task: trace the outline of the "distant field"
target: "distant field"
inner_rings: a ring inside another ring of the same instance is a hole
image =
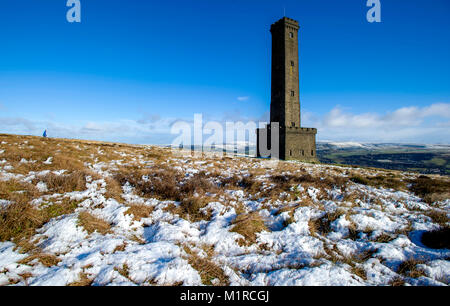
[[[319,145],[318,150],[318,155],[321,162],[326,163],[330,163],[380,168],[405,171],[412,171],[427,174],[431,174],[450,175],[450,150],[443,148],[430,148],[393,145],[392,148],[386,147],[371,147],[367,148],[353,147],[346,147],[342,148],[323,145]]]

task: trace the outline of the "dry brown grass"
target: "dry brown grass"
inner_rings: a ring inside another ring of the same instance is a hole
[[[332,212],[327,212],[323,217],[316,219],[312,219],[308,222],[311,234],[315,235],[318,233],[325,235],[331,232],[332,231],[331,224],[331,223],[335,221],[342,216],[345,215],[345,211],[341,209],[337,209],[336,211]]]
[[[316,237],[317,237],[319,230],[319,224],[318,219],[311,219],[308,221],[308,225],[311,236]]]
[[[232,175],[232,176],[225,178],[221,179],[221,185],[223,188],[232,189],[241,189],[245,190],[247,194],[252,195],[256,194],[260,192],[263,185],[261,181],[258,181],[254,175],[243,176],[237,175]]]
[[[436,210],[432,210],[426,213],[426,215],[432,219],[434,223],[436,223],[442,226],[443,227],[445,227],[450,220],[449,219],[447,216],[447,212],[443,211]]]
[[[171,203],[162,209],[165,211],[175,215],[179,215],[182,218],[193,222],[197,222],[202,220],[206,220],[206,221],[210,220],[212,215],[210,211],[205,212],[200,209],[206,207],[209,202],[210,197],[196,197],[192,196],[182,200],[180,204],[178,205]]]
[[[114,253],[118,252],[122,252],[125,251],[126,247],[127,247],[127,243],[125,242],[121,244],[117,246],[116,246],[113,252]]]
[[[367,275],[365,270],[361,264],[365,262],[369,259],[373,257],[377,252],[376,250],[368,249],[358,253],[343,254],[337,247],[337,246],[334,242],[332,246],[328,245],[324,249],[327,256],[326,259],[330,260],[333,264],[343,263],[349,265],[351,268],[351,272],[365,280],[367,279]],[[316,259],[320,258],[320,256],[316,256]]]
[[[114,159],[115,160],[124,159],[119,153],[123,153],[135,155],[138,154],[147,159],[153,159],[156,161],[162,161],[172,154],[170,150],[156,147],[148,148],[141,146],[93,141],[66,139],[47,138],[28,136],[6,135],[0,135],[0,140],[8,142],[8,144],[0,144],[0,148],[6,151],[1,155],[16,168],[13,172],[26,174],[30,171],[53,170],[60,170],[64,169],[70,172],[78,171],[87,169],[83,163],[104,162],[109,162]],[[35,160],[36,163],[19,164],[22,158],[29,160]],[[54,159],[51,164],[43,164],[50,156]]]
[[[33,155],[31,151],[30,150],[26,150],[19,148],[17,144],[16,145],[12,145],[4,148],[3,150],[5,151],[2,155],[2,159],[6,159],[9,162],[13,164],[19,163],[22,159],[31,160],[33,160]]]
[[[128,279],[129,279],[129,268],[128,264],[124,263],[122,266],[122,267],[119,268],[117,267],[113,269],[116,270],[119,274]]]
[[[417,278],[425,275],[424,271],[421,269],[417,268],[417,265],[422,264],[425,262],[423,261],[412,258],[410,258],[400,263],[397,272],[398,273],[402,275],[407,276],[414,278]]]
[[[110,232],[111,226],[108,222],[105,221],[94,216],[88,212],[84,211],[79,214],[78,223],[81,226],[90,234],[97,232],[104,235]]]
[[[257,239],[257,233],[264,231],[268,231],[268,229],[264,222],[263,218],[261,216],[258,212],[251,212],[253,213],[237,215],[239,216],[233,221],[233,226],[230,232],[234,232],[238,233],[244,237],[243,241],[237,241],[241,244],[247,245],[251,245],[255,243]]]
[[[180,186],[180,193],[184,196],[190,196],[196,194],[204,194],[208,192],[211,193],[216,193],[218,190],[218,186],[212,183],[204,172],[200,172],[191,177]]]
[[[19,276],[23,279],[25,286],[29,286],[28,279],[32,277],[33,275],[32,273],[28,272],[23,272],[25,273],[21,273],[17,275]]]
[[[208,197],[198,197],[190,196],[190,197],[183,199],[177,211],[182,218],[189,220],[193,222],[197,222],[201,220],[210,220],[212,214],[208,213],[204,213],[201,209],[207,206],[207,204],[210,202]]]
[[[160,165],[160,166],[150,169],[128,168],[122,168],[113,178],[122,186],[128,182],[131,186],[135,187],[137,192],[142,196],[156,198],[162,200],[173,200],[177,201],[181,200],[179,187],[178,185],[182,178],[182,175],[172,168]],[[147,180],[143,180],[143,176],[147,176]]]
[[[0,208],[0,241],[6,241],[15,239],[17,241],[31,236],[37,228],[41,227],[48,219],[45,214],[45,213],[31,206],[30,203],[34,197],[38,197],[39,193],[33,185],[13,180],[7,181],[0,181],[0,199],[11,201],[10,204]]]
[[[142,245],[146,244],[146,241],[143,239],[144,238],[135,234],[133,234],[127,238],[133,241],[134,241],[140,245]]]
[[[400,190],[405,190],[406,186],[405,182],[393,174],[382,175],[372,176],[363,177],[357,174],[349,178],[355,183],[376,187],[381,187],[389,189]]]
[[[390,234],[384,233],[382,233],[382,234],[376,237],[373,241],[379,243],[388,243],[394,240],[395,238],[395,236]]]
[[[107,178],[105,179],[106,185],[106,192],[104,196],[108,199],[109,198],[115,199],[116,201],[120,203],[124,202],[124,200],[122,197],[122,192],[123,194],[122,188],[118,181],[112,178]]]
[[[355,223],[351,222],[350,226],[348,228],[349,233],[347,238],[355,241],[359,239],[360,233],[361,232],[357,230],[357,227]]]
[[[29,238],[22,238],[21,240],[15,239],[14,240],[14,241],[16,245],[15,250],[23,254],[29,254],[34,253],[41,252],[41,249],[38,247],[36,245],[32,239],[32,237],[27,237]]]
[[[291,206],[285,206],[278,210],[276,214],[274,215],[279,215],[286,212],[290,215],[289,216],[286,220],[283,221],[283,227],[286,227],[291,224],[295,222],[294,214],[296,209],[302,206],[303,205],[298,204],[297,205]]]
[[[194,252],[188,247],[184,245],[184,249],[188,256],[188,263],[196,270],[197,270],[201,278],[203,284],[209,286],[214,285],[225,286],[229,285],[229,281],[222,268],[221,268],[209,258],[203,258]],[[217,280],[217,283],[213,283],[214,280]]]
[[[365,269],[359,266],[354,266],[351,268],[351,272],[356,275],[363,279],[363,280],[367,280],[367,273]]]
[[[63,215],[73,213],[78,206],[79,202],[77,201],[72,201],[67,198],[47,206],[41,209],[36,208],[29,203],[29,199],[26,197],[15,199],[12,197],[15,202],[0,209],[0,241],[13,241],[24,249],[29,250],[33,249],[33,245],[28,242],[28,238],[35,234],[36,229],[40,228],[51,219]]]
[[[92,285],[93,281],[93,280],[90,279],[86,273],[81,272],[79,275],[79,280],[68,284],[67,286],[72,287],[88,287]]]
[[[208,258],[210,258],[216,255],[215,248],[215,246],[211,244],[201,244],[200,247],[205,253],[206,254]]]
[[[52,164],[47,166],[46,168],[50,170],[66,170],[69,172],[77,172],[85,170],[86,168],[84,164],[80,158],[80,156],[69,156],[73,154],[74,153],[70,153],[66,151],[66,152],[52,156],[53,158]]]
[[[35,230],[43,226],[48,220],[48,218],[44,211],[36,209],[27,203],[20,202],[16,202],[0,209],[0,241],[17,241],[28,238],[34,234]]]
[[[392,278],[388,283],[388,285],[393,286],[391,287],[395,287],[404,286],[405,285],[405,281],[404,278],[403,278],[399,276],[396,276]]]
[[[427,203],[431,204],[437,201],[441,201],[450,198],[450,181],[446,178],[435,178],[433,179],[426,176],[420,176],[414,180],[410,180],[411,185],[410,190],[423,199]]]
[[[301,194],[294,188],[300,184],[306,188],[313,187],[319,189],[319,198],[324,199],[328,197],[327,191],[336,188],[343,190],[345,190],[347,185],[348,180],[344,177],[334,176],[329,174],[325,175],[313,176],[303,172],[297,172],[293,174],[275,174],[270,176],[270,187],[265,189],[258,195],[275,200],[276,199],[280,199],[280,194],[288,194],[288,199],[294,200],[300,198]]]
[[[62,140],[41,138],[28,136],[22,137],[10,135],[6,141],[12,145],[4,147],[5,151],[2,155],[14,168],[12,172],[22,174],[27,174],[31,171],[56,170],[60,170],[64,169],[69,172],[78,171],[85,169],[83,160],[92,161],[88,156],[80,155],[73,148],[73,143]],[[51,164],[43,164],[50,156],[54,159]],[[34,163],[21,163],[22,159],[37,161]],[[26,140],[29,144],[24,144]]]
[[[50,173],[46,175],[39,177],[39,180],[45,183],[47,187],[50,192],[61,193],[71,192],[76,191],[82,191],[86,190],[86,177],[92,174],[86,171],[76,171],[69,174],[55,175],[57,174]]]
[[[152,213],[154,209],[153,207],[142,204],[131,204],[125,214],[133,216],[133,220],[138,221],[139,221],[143,218],[149,218]]]
[[[8,279],[9,285],[15,285],[19,283],[20,281],[20,279],[16,278],[10,278]]]
[[[324,250],[326,255],[326,259],[330,260],[333,264],[336,264],[342,261],[343,256],[341,256],[335,244],[331,245],[326,245],[324,248]],[[320,258],[319,254],[318,256],[317,254],[316,259]]]
[[[370,259],[371,258],[376,257],[378,250],[374,249],[367,249],[361,252],[357,253],[356,253],[352,255],[354,261],[359,263],[363,263]]]
[[[162,200],[170,200],[180,202],[180,206],[170,206],[167,210],[180,215],[180,217],[193,221],[208,220],[211,215],[202,213],[201,209],[205,207],[212,199],[204,194],[209,193],[220,193],[218,187],[209,180],[205,173],[201,172],[187,179],[177,171],[172,168],[162,165],[157,165],[150,170],[136,169],[121,169],[114,177],[121,186],[127,183],[131,184],[141,196],[156,198]]]
[[[18,262],[20,264],[29,265],[32,261],[36,260],[43,264],[44,266],[49,267],[55,266],[58,265],[61,260],[56,257],[56,256],[52,254],[42,253],[36,253],[38,254],[33,254]]]
[[[339,176],[328,175],[315,176],[305,173],[294,173],[296,174],[282,175],[273,175],[271,178],[272,182],[278,185],[277,189],[288,191],[293,185],[304,184],[308,186],[312,186],[321,189],[331,189],[335,187],[342,188],[340,187],[345,187],[348,182],[347,178]]]
[[[352,207],[356,205],[356,200],[362,200],[365,198],[365,194],[358,190],[347,190],[344,194],[343,198],[343,202],[348,202],[352,203]]]
[[[45,207],[41,209],[45,214],[47,219],[49,220],[56,217],[64,215],[73,213],[79,206],[80,202],[78,201],[72,200],[69,198],[63,198],[63,199],[59,201]]]
[[[395,231],[395,235],[403,235],[408,236],[410,232],[414,230],[412,223],[408,221],[408,223],[405,227],[398,229]]]
[[[23,203],[30,201],[34,198],[38,197],[40,194],[36,187],[32,184],[16,180],[17,179],[12,179],[5,181],[0,181],[0,199],[18,202]]]

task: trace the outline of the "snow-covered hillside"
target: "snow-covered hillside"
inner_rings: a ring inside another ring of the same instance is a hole
[[[283,285],[448,285],[450,278],[450,252],[448,248],[450,196],[449,179],[437,176],[423,177],[410,173],[293,162],[274,164],[267,160],[238,157],[216,157],[210,153],[200,157],[180,156],[166,148],[45,139],[31,137],[0,135],[0,285]]]

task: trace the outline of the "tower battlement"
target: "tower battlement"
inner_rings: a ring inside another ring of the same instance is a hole
[[[271,27],[270,31],[276,30],[284,26],[288,27],[292,27],[293,30],[299,30],[300,27],[298,21],[295,20],[290,18],[284,17],[271,25]]]

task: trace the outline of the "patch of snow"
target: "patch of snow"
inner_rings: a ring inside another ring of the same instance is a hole
[[[48,190],[47,184],[43,182],[39,182],[38,184],[37,182],[36,188],[41,192],[47,192]]]
[[[7,200],[4,200],[0,199],[0,210],[3,206],[4,207],[8,206],[11,202]]]
[[[46,161],[43,162],[43,164],[50,165],[52,164],[53,158],[54,157],[48,157]]]
[[[259,286],[353,286],[357,286],[364,285],[364,281],[352,274],[342,267],[330,265],[331,264],[325,264],[318,267],[306,268],[298,270],[294,269],[283,269],[271,272],[272,273],[262,273],[256,274],[253,280],[251,281],[252,285]]]

